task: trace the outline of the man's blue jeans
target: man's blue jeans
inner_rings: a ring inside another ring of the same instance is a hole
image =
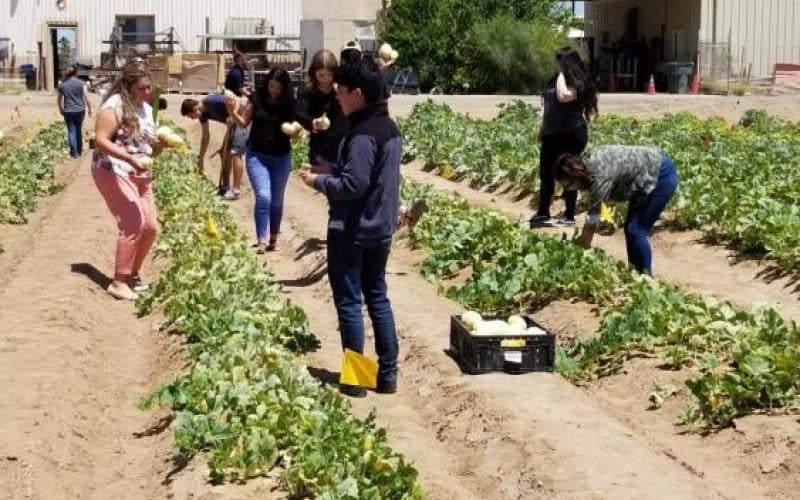
[[[379,360],[379,380],[386,382],[396,381],[397,375],[398,340],[392,308],[387,295],[385,272],[391,245],[391,238],[365,242],[346,237],[341,232],[329,230],[327,246],[329,279],[338,316],[342,347],[363,354],[365,338],[362,311],[362,295],[373,325],[376,352]]]
[[[85,115],[84,110],[79,112],[65,112],[63,115],[67,128],[67,137],[70,150],[70,155],[73,159],[79,157],[82,153],[82,126]]]

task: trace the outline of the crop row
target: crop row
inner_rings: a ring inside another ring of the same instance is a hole
[[[38,195],[53,194],[58,188],[54,174],[55,164],[66,155],[63,145],[65,134],[65,126],[61,121],[50,125],[36,133],[33,138],[0,158],[0,223],[23,224],[27,222],[27,215],[35,210]]]
[[[314,379],[296,355],[315,349],[319,343],[309,331],[305,312],[288,302],[238,230],[228,210],[216,200],[212,186],[192,174],[194,162],[168,151],[157,162],[156,194],[163,230],[156,253],[167,265],[150,291],[137,304],[142,315],[158,309],[166,318],[166,327],[187,337],[188,368],[142,401],[142,407],[164,406],[174,409],[176,418],[174,426],[177,458],[186,460],[200,452],[207,453],[213,481],[239,481],[278,469],[280,485],[293,498],[353,499],[414,498],[421,496],[416,470],[388,446],[385,431],[375,425],[373,416],[362,420],[351,415],[349,403],[335,391]]]
[[[731,128],[721,119],[702,119],[686,114],[669,115],[664,118],[640,120],[605,114],[591,124],[589,149],[602,144],[656,145],[674,159],[678,167],[681,184],[666,217],[675,227],[700,229],[709,240],[729,244],[741,251],[766,254],[785,270],[800,271],[800,156],[800,127],[759,111],[748,111],[737,126]],[[539,146],[536,136],[541,119],[538,109],[520,102],[503,106],[498,117],[486,122],[456,113],[447,106],[428,102],[417,106],[402,125],[407,144],[405,162],[418,158],[446,178],[469,179],[474,186],[492,189],[509,184],[534,193],[538,188],[538,162]]]
[[[686,383],[694,401],[682,420],[711,428],[729,425],[734,418],[757,410],[780,411],[800,405],[800,326],[784,321],[776,310],[767,307],[751,313],[739,310],[727,302],[687,293],[675,287],[632,272],[598,249],[585,250],[569,240],[558,239],[520,228],[502,215],[483,209],[473,209],[463,200],[419,186],[404,186],[405,204],[424,199],[429,209],[410,233],[412,244],[428,253],[420,269],[426,278],[439,284],[442,291],[465,307],[485,313],[508,314],[539,309],[555,299],[580,300],[596,304],[602,319],[598,337],[566,340],[559,348],[557,370],[576,384],[615,373],[632,357],[660,355],[668,368],[692,368],[692,378]]]

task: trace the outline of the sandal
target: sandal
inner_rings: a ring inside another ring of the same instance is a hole
[[[269,249],[268,245],[265,243],[258,243],[253,247],[256,248],[256,252],[258,255],[262,255],[266,253]]]

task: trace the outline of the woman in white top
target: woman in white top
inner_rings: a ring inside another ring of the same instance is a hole
[[[157,211],[152,190],[151,157],[162,149],[155,137],[155,125],[151,107],[147,102],[152,92],[150,71],[142,61],[132,61],[125,65],[120,76],[110,90],[102,105],[96,122],[95,135],[96,148],[93,155],[92,170],[93,179],[118,225],[119,230],[116,253],[114,278],[107,291],[118,299],[135,300],[138,292],[144,291],[146,287],[139,277],[139,271],[155,240],[157,231]]]

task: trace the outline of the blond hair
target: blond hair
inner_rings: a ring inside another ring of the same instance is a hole
[[[108,92],[102,102],[104,102],[114,95],[119,93],[121,100],[121,108],[122,114],[118,117],[122,123],[137,123],[137,106],[133,99],[132,88],[143,78],[152,76],[146,63],[137,58],[126,63],[121,73]]]

